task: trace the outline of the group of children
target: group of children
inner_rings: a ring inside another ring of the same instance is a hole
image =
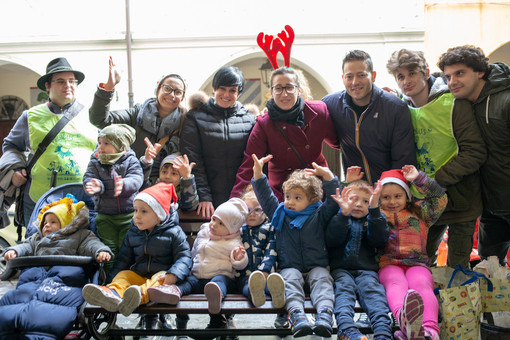
[[[361,179],[363,175],[357,166],[347,170],[347,185],[342,189],[337,177],[327,168],[313,164],[313,169],[296,170],[283,185],[284,201],[280,204],[272,191],[263,172],[264,164],[271,159],[270,155],[259,159],[253,154],[254,163],[252,184],[241,198],[233,198],[217,207],[210,221],[203,224],[191,249],[179,224],[177,207],[191,210],[196,208],[198,201],[190,163],[185,155],[170,154],[161,163],[159,183],[138,192],[147,181],[147,172],[140,164],[149,164],[154,155],[148,146],[144,162],[138,161],[128,146],[134,139],[134,129],[120,123],[103,129],[99,135],[97,152],[92,155],[84,181],[85,192],[94,197],[99,214],[96,220],[99,237],[108,247],[95,255],[99,261],[107,261],[114,256],[108,276],[110,283],[105,286],[87,284],[83,289],[83,297],[87,302],[127,316],[141,304],[149,302],[177,304],[181,296],[192,293],[206,293],[212,326],[220,316],[222,299],[230,292],[240,291],[257,306],[263,305],[269,292],[274,308],[286,308],[295,338],[312,334],[330,338],[333,328],[333,317],[337,318],[338,339],[366,339],[354,325],[354,304],[358,300],[370,319],[375,339],[392,339],[390,310],[396,318],[401,329],[393,335],[398,339],[438,339],[438,304],[433,292],[433,278],[428,268],[425,248],[427,228],[439,218],[447,203],[445,191],[433,180],[410,166],[384,172],[374,188]],[[39,240],[64,227],[67,221],[59,220],[60,228],[46,229],[52,215],[49,211],[41,216]],[[310,323],[304,311],[305,289],[309,290],[312,303],[317,312],[314,324]],[[411,194],[411,183],[425,198],[415,201]],[[5,252],[6,259],[16,256],[20,247]]]

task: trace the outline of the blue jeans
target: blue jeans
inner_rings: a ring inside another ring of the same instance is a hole
[[[335,301],[334,310],[337,324],[339,329],[344,330],[351,327],[356,327],[353,319],[355,314],[354,309],[358,295],[360,304],[369,317],[375,335],[383,335],[388,337],[392,337],[391,324],[391,319],[388,314],[389,312],[385,289],[379,281],[377,272],[366,270],[352,270],[336,269],[331,272],[334,282]]]
[[[194,294],[200,294],[204,293],[204,288],[207,283],[212,282],[216,283],[219,287],[224,298],[227,294],[227,293],[235,290],[235,280],[228,277],[224,275],[217,275],[210,279],[199,279],[194,276],[189,276],[186,281],[182,283],[177,285],[183,295]]]
[[[480,219],[478,237],[479,242],[478,246],[479,254],[482,259],[486,259],[490,256],[498,256],[501,265],[505,266],[506,262],[506,258],[510,244],[510,214],[500,215],[493,214],[486,210],[484,210]]]

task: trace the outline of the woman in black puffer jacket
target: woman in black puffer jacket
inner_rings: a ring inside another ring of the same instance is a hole
[[[205,94],[190,96],[190,110],[187,114],[182,127],[180,145],[181,153],[186,154],[191,162],[195,162],[197,166],[193,167],[200,202],[197,212],[208,219],[213,214],[215,207],[228,200],[235,181],[237,171],[243,159],[243,155],[249,135],[255,123],[255,116],[248,111],[237,99],[243,90],[244,80],[242,72],[236,67],[227,66],[220,69],[215,75],[212,83],[214,91],[214,96],[208,99]]]

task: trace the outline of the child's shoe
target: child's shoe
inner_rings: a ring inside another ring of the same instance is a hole
[[[312,326],[309,321],[304,311],[296,308],[290,311],[289,316],[292,332],[294,337],[301,337],[313,334]]]
[[[205,285],[204,289],[204,293],[208,301],[208,310],[210,314],[219,314],[221,310],[221,304],[223,297],[220,287],[215,283],[214,282],[210,282]]]
[[[394,339],[397,340],[407,340],[407,336],[405,335],[403,331],[399,330],[398,330],[394,332]]]
[[[162,303],[166,304],[175,305],[180,301],[181,293],[178,287],[174,284],[170,285],[162,285],[154,287],[149,287],[147,290],[150,301],[157,303]]]
[[[113,290],[105,286],[101,286],[93,284],[86,284],[82,290],[82,295],[86,302],[92,305],[99,306],[110,312],[116,312],[119,310],[119,306],[122,300],[117,293]]]
[[[261,271],[253,271],[249,277],[248,284],[253,305],[256,307],[262,306],[266,302],[265,293],[266,279],[264,275]]]
[[[289,314],[284,313],[282,314],[280,313],[275,317],[274,326],[277,329],[285,328],[289,328],[290,326],[288,315]]]
[[[428,340],[440,340],[440,336],[439,335],[435,330],[427,329],[425,331],[425,339]]]
[[[405,297],[404,302],[404,306],[400,316],[400,327],[406,336],[408,340],[422,340],[425,338],[425,334],[422,321],[424,309],[423,301],[421,295],[413,289],[409,289]]]
[[[333,314],[331,310],[327,308],[322,308],[316,315],[315,323],[313,329],[314,334],[323,337],[331,337],[331,333],[333,332]]]
[[[285,299],[285,283],[283,278],[280,274],[276,273],[271,273],[267,279],[267,286],[272,298],[272,303],[274,308],[284,308],[286,300]]]
[[[118,310],[122,315],[127,316],[131,315],[136,308],[140,306],[141,300],[141,288],[137,285],[132,285],[127,288],[124,293],[122,301],[119,305]]]
[[[368,340],[368,337],[364,335],[355,327],[349,327],[349,328],[342,330],[339,329],[337,336],[337,340]]]

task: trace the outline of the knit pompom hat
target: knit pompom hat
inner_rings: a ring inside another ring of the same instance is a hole
[[[151,207],[154,212],[161,221],[164,221],[167,217],[170,211],[171,204],[172,202],[177,203],[177,195],[174,187],[172,184],[160,182],[144,190],[137,195],[134,200],[140,200],[144,202]]]
[[[245,222],[247,216],[249,211],[248,207],[244,201],[238,198],[233,198],[217,207],[213,215],[214,216],[220,219],[227,228],[231,234],[238,232]]]
[[[400,185],[405,191],[407,195],[409,200],[411,200],[411,194],[410,189],[408,185],[408,183],[403,174],[403,171],[400,169],[394,169],[392,170],[385,171],[381,174],[380,181],[382,186],[388,183],[392,183]]]
[[[70,197],[65,197],[55,202],[53,202],[42,208],[38,216],[38,218],[40,221],[39,227],[42,231],[44,224],[44,220],[45,216],[49,213],[53,213],[58,219],[61,225],[61,229],[67,226],[73,219],[77,215],[79,211],[86,204],[82,201],[76,202]]]
[[[136,137],[136,132],[134,128],[126,124],[113,124],[104,128],[99,132],[98,137],[106,138],[119,152],[124,152],[128,151],[131,145],[135,141]]]

